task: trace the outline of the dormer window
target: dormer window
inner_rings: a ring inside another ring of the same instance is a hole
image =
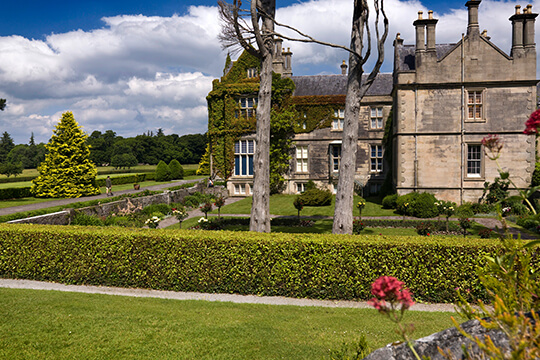
[[[332,126],[332,130],[343,130],[344,120],[344,109],[339,109],[334,111],[334,117]]]
[[[258,73],[257,68],[250,68],[248,69],[247,70],[247,78],[254,78],[258,76]]]

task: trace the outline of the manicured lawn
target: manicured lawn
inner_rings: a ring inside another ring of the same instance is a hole
[[[279,194],[270,197],[270,213],[274,215],[297,215],[297,210],[293,207],[293,202],[297,195],[285,195]],[[362,212],[362,216],[396,216],[393,209],[382,209],[379,198],[368,198],[366,206]],[[226,206],[221,209],[221,213],[226,214],[250,214],[252,201],[251,196]],[[333,216],[335,203],[335,196],[332,201],[331,205],[322,207],[313,207],[305,206],[301,213],[302,216]],[[353,213],[354,216],[359,216],[358,210],[355,206]],[[355,205],[358,201],[358,197],[355,195]],[[211,212],[217,214],[217,210]]]
[[[400,339],[394,330],[396,326],[373,309],[350,309],[240,304],[197,301],[185,301],[58,292],[14,289],[0,289],[0,335],[0,358],[7,359],[329,359],[330,350],[339,350],[343,343],[353,345],[364,334],[371,348],[375,349]],[[433,313],[410,311],[405,314],[405,323],[414,323],[416,330],[413,337],[419,338],[452,326],[449,313]]]

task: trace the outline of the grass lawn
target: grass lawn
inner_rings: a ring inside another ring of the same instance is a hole
[[[371,348],[375,349],[399,339],[395,331],[395,325],[372,309],[350,309],[240,304],[198,301],[185,301],[45,291],[13,289],[0,289],[0,301],[3,305],[0,309],[0,358],[5,359],[308,359],[329,359],[330,350],[339,351],[343,344],[354,345],[363,333]],[[414,323],[416,330],[413,337],[418,338],[453,326],[450,319],[451,313],[433,313],[410,311],[405,314],[405,322]]]
[[[274,215],[297,215],[297,210],[293,207],[293,202],[297,195],[287,195],[279,194],[270,196],[270,213]],[[362,216],[396,216],[393,209],[383,209],[379,198],[367,198],[366,206],[362,212]],[[247,197],[239,201],[225,206],[221,209],[221,213],[226,214],[250,214],[251,211],[252,197]],[[302,216],[333,216],[335,204],[335,195],[330,206],[316,207],[305,206],[301,213]],[[359,216],[358,209],[355,207],[353,211],[353,216]],[[355,204],[359,201],[356,195],[354,198]],[[217,209],[211,213],[217,214]]]

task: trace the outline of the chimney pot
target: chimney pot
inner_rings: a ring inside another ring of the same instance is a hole
[[[400,37],[400,33],[397,33],[396,35],[396,39],[402,39]]]
[[[515,8],[515,13],[516,15],[520,14],[521,5],[520,7],[520,5],[516,5]]]
[[[422,20],[423,11],[418,11],[418,20]]]
[[[428,17],[429,19],[433,19],[433,12],[434,11],[430,10],[428,12]]]

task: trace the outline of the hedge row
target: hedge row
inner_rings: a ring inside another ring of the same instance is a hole
[[[164,290],[250,294],[304,298],[365,300],[371,298],[370,285],[378,277],[384,275],[394,276],[406,283],[417,300],[431,302],[456,302],[455,288],[467,289],[474,298],[486,298],[475,272],[478,266],[482,266],[486,255],[495,256],[501,249],[497,241],[475,239],[473,244],[469,239],[441,237],[380,237],[308,234],[264,234],[252,233],[248,238],[241,232],[178,231],[47,226],[43,225],[28,226],[0,224],[0,277],[50,281],[63,283],[158,289]],[[538,255],[534,267],[538,268]]]
[[[33,195],[31,191],[30,192],[31,187],[23,187],[19,188],[10,188],[0,189],[0,200],[15,199],[23,198],[28,197],[32,197]]]
[[[129,175],[115,177],[111,177],[112,185],[118,185],[131,183],[135,184],[140,182],[153,180],[155,179],[155,173],[141,173],[137,174]],[[96,183],[99,188],[105,186],[105,182],[106,178],[96,179]]]
[[[37,176],[16,176],[12,177],[0,178],[0,183],[6,183],[21,182],[25,182],[33,180]]]

